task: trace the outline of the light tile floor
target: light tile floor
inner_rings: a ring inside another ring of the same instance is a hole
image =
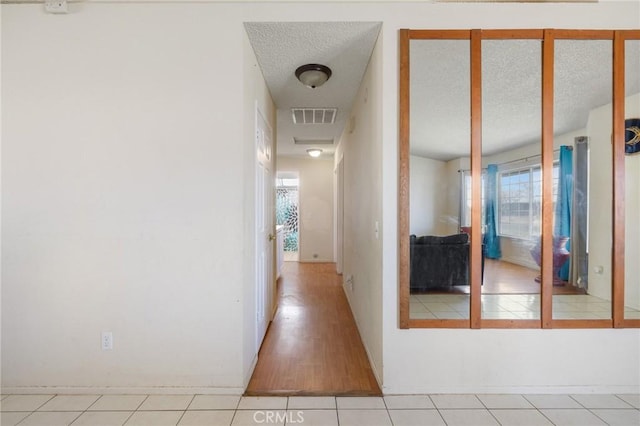
[[[414,319],[469,319],[469,308],[470,296],[466,294],[419,294],[410,296],[410,317]],[[506,294],[504,295],[481,295],[483,319],[540,319],[540,294]],[[552,314],[554,319],[606,319],[611,318],[611,302],[591,295],[553,295]],[[640,311],[630,308],[625,308],[625,319],[640,319]]]
[[[484,394],[477,395],[393,395],[382,397],[245,397],[226,395],[1,395],[1,426],[29,425],[36,426],[80,425],[95,426],[131,425],[230,426],[250,425],[311,426],[446,426],[519,425],[524,426],[553,425],[562,426],[567,425],[586,426],[591,425],[640,426],[640,394],[616,395],[503,395]]]

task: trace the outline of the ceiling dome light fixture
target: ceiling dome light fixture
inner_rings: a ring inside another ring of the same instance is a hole
[[[316,64],[308,64],[300,66],[296,69],[295,74],[299,81],[309,88],[316,88],[322,85],[331,77],[332,73],[331,69],[324,65]]]
[[[321,155],[323,151],[321,149],[313,148],[311,149],[307,149],[307,153],[312,157],[316,158],[320,156]]]

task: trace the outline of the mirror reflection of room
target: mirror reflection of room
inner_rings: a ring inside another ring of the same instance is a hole
[[[482,159],[483,171],[482,222],[483,261],[484,265],[481,314],[483,319],[540,319],[540,238],[542,227],[542,208],[541,129],[542,45],[540,40],[482,40]],[[469,210],[467,202],[464,207],[462,232],[467,230]]]
[[[540,40],[482,40],[482,160],[481,229],[471,229],[470,115],[469,40],[410,40],[410,319],[469,319],[470,272],[470,234],[480,231],[482,243],[482,319],[540,319],[542,202],[541,128],[542,44]],[[553,173],[553,282],[552,317],[556,320],[610,319],[612,315],[611,237],[612,233],[612,40],[555,40]],[[640,117],[640,41],[627,41],[626,117]],[[625,319],[640,318],[640,282],[637,262],[626,261]],[[640,154],[626,156],[626,210],[639,208],[637,182]],[[640,250],[637,223],[626,220],[626,259],[636,258]]]
[[[627,96],[625,102],[625,229],[625,296],[624,319],[640,319],[640,264],[637,260],[640,253],[640,223],[637,219],[640,211],[640,72],[640,40],[625,40],[625,85]]]
[[[611,40],[557,40],[555,44],[554,93],[554,140],[561,148],[559,177],[554,219],[553,252],[554,287],[563,286],[583,290],[581,295],[555,294],[553,298],[553,319],[611,319],[611,277],[612,189],[613,184],[612,171],[613,153],[611,143],[612,119],[612,65],[613,45]],[[590,91],[582,90],[586,85],[590,85]]]
[[[460,233],[460,208],[462,185],[460,170],[468,167],[470,122],[470,46],[469,40],[412,40],[410,44],[411,66],[410,88],[412,95],[410,99],[411,124],[410,137],[410,319],[466,319],[470,318],[469,265],[469,235]]]

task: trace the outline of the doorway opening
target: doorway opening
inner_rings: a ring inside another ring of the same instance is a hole
[[[284,261],[299,261],[299,247],[300,243],[299,236],[299,178],[297,172],[278,172],[276,183],[276,226],[282,226]]]
[[[256,64],[252,63],[251,73],[262,95],[269,94],[275,110],[272,122],[276,135],[274,224],[277,306],[245,391],[245,395],[380,395],[381,391],[354,318],[341,274],[343,267],[343,236],[352,237],[343,221],[347,183],[346,162],[336,171],[335,156],[344,135],[355,135],[355,120],[349,117],[364,78],[369,64],[381,27],[380,22],[246,22],[244,26],[261,76],[256,72]],[[332,71],[331,80],[320,88],[310,89],[295,78],[295,71],[300,65],[310,61],[329,67]],[[359,95],[359,105],[367,103],[370,88],[379,81],[370,76],[363,95]],[[367,106],[363,129],[372,121]],[[310,159],[311,151],[321,154]],[[365,259],[353,259],[358,265]],[[347,122],[351,123],[349,130],[344,130]]]
[[[308,262],[285,262],[282,277],[279,281],[278,289],[279,305],[260,350],[255,368],[245,391],[245,396],[380,396],[381,392],[342,285],[342,277],[337,274],[333,263]]]

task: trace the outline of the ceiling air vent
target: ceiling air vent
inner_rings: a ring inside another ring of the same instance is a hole
[[[293,124],[334,124],[337,112],[337,108],[292,108]]]
[[[294,136],[294,144],[299,145],[330,145],[334,143],[334,139],[311,139],[295,138]]]

